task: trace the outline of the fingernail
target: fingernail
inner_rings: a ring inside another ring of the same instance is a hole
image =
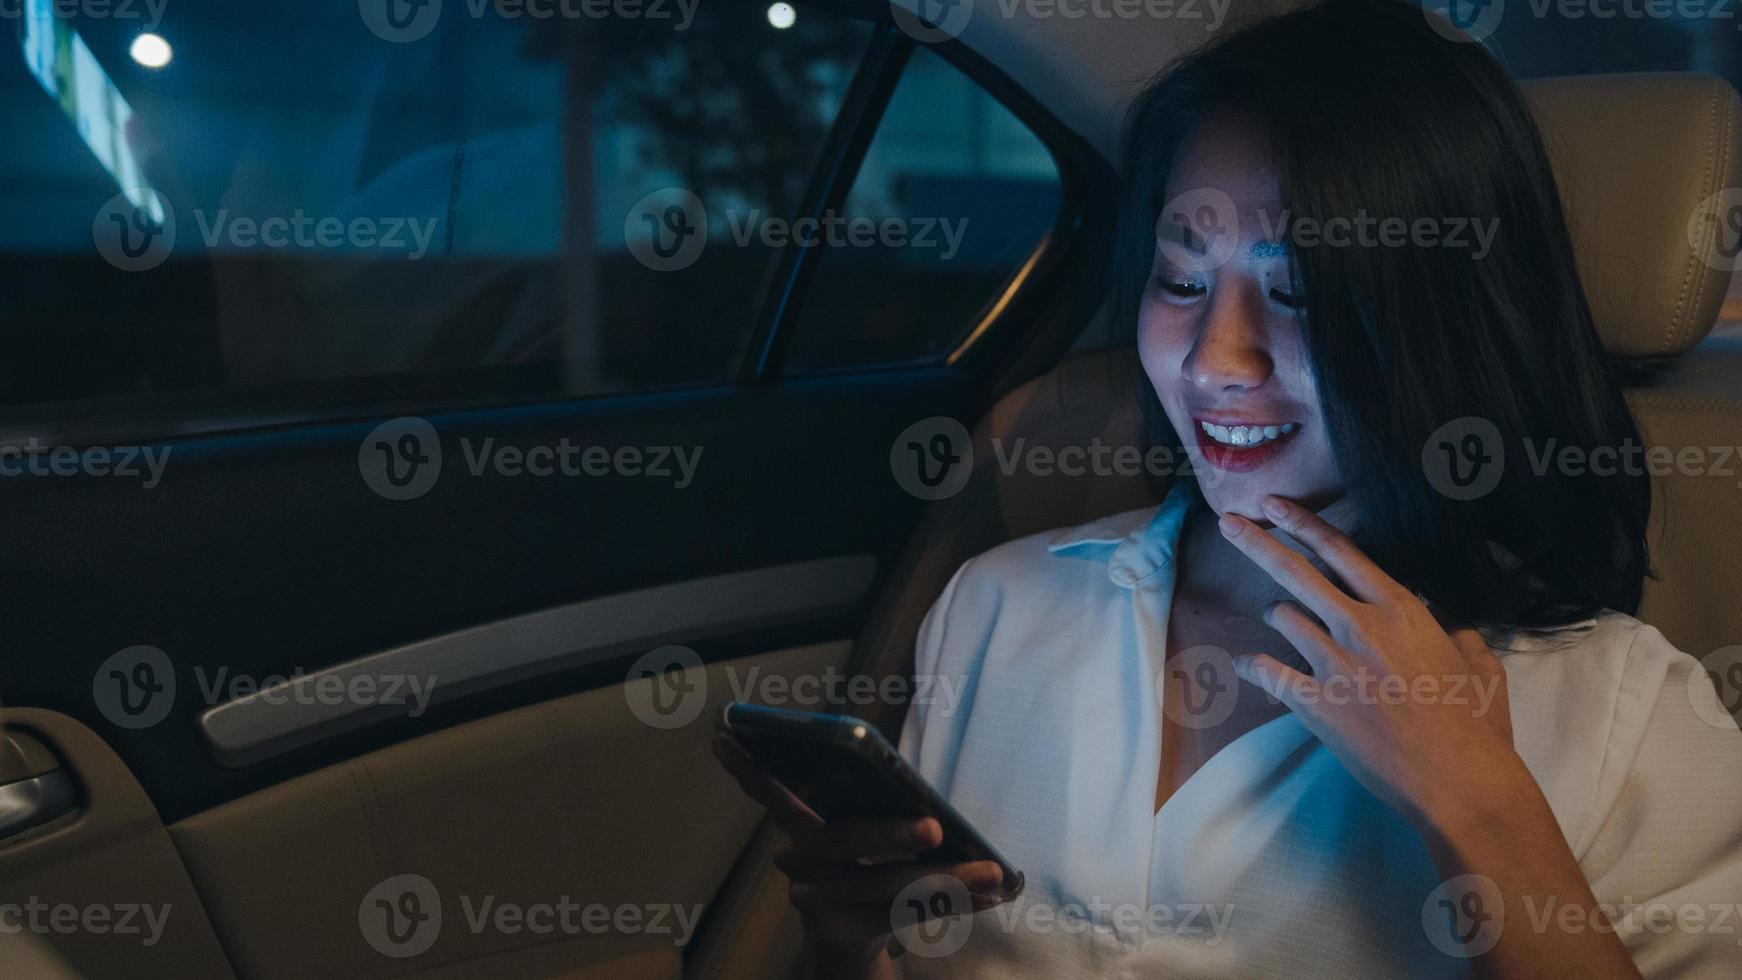
[[[1279,498],[1267,495],[1261,503],[1261,508],[1266,515],[1274,521],[1279,521],[1287,515],[1287,509]]]
[[[1219,527],[1224,536],[1231,539],[1236,537],[1242,532],[1241,520],[1232,514],[1223,514],[1218,521]]]

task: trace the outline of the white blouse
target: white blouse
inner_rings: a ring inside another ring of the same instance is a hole
[[[1291,714],[1266,722],[1214,755],[1155,812],[1161,729],[1157,688],[1175,579],[1174,554],[1186,514],[1201,498],[1186,480],[1159,506],[1005,544],[963,564],[927,615],[916,645],[918,689],[948,693],[910,707],[899,749],[1028,878],[1024,896],[997,908],[904,931],[908,977],[1444,977],[1468,975],[1468,951],[1493,942],[1498,926],[1478,882],[1442,882],[1414,828],[1365,790]],[[1587,879],[1646,977],[1742,978],[1742,734],[1723,709],[1700,664],[1632,617],[1608,611],[1557,641],[1515,639],[1502,650],[1517,750],[1541,786]],[[1546,897],[1505,928],[1593,928]]]

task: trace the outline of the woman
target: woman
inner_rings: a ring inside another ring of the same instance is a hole
[[[724,762],[794,838],[779,860],[805,921],[812,971],[823,976],[1654,976],[1742,976],[1733,915],[1742,896],[1742,732],[1708,720],[1721,711],[1696,662],[1632,617],[1646,572],[1647,478],[1534,471],[1528,446],[1619,446],[1640,439],[1598,345],[1546,153],[1518,88],[1479,46],[1444,39],[1412,5],[1329,0],[1224,38],[1167,71],[1132,108],[1115,310],[1135,329],[1143,376],[1136,388],[1156,437],[1178,441],[1194,463],[1157,507],[1003,545],[963,565],[920,629],[916,673],[961,684],[960,708],[912,707],[900,749],[1028,878],[1025,894],[999,908],[996,866],[890,863],[938,842],[936,821],[821,821],[729,743],[716,746]],[[949,952],[891,929],[918,876],[943,873],[961,882]]]

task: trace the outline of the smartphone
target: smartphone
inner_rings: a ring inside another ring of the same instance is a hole
[[[740,745],[766,769],[825,820],[841,817],[932,817],[939,821],[944,834],[940,846],[917,856],[921,861],[951,863],[986,860],[996,862],[1002,870],[1001,890],[1008,899],[1021,893],[1024,883],[1023,873],[1006,861],[974,827],[908,764],[872,724],[847,715],[806,712],[731,701],[721,707],[716,726]]]

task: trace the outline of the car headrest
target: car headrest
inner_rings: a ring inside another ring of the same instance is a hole
[[[1742,100],[1723,79],[1702,74],[1654,73],[1585,76],[1536,80],[1524,85],[1544,136],[1571,227],[1579,270],[1603,344],[1611,355],[1623,358],[1655,358],[1683,353],[1699,342],[1715,323],[1736,262],[1726,260],[1720,248],[1736,239],[1718,224],[1742,204]]]

